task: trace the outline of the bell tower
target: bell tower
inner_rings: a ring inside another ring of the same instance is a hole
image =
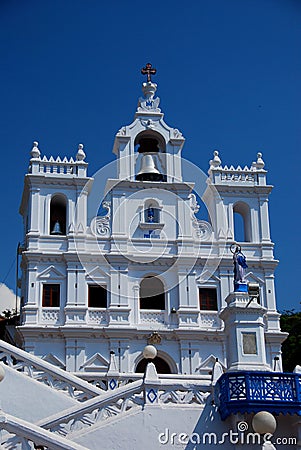
[[[181,152],[185,140],[179,130],[174,128],[170,128],[163,120],[164,115],[159,107],[160,102],[160,98],[155,96],[157,88],[157,84],[153,83],[150,76],[156,74],[156,69],[152,68],[150,63],[146,67],[141,70],[142,74],[147,74],[147,82],[144,82],[142,86],[143,97],[139,98],[137,109],[134,122],[127,126],[123,126],[116,135],[113,151],[116,155],[118,160],[118,180],[158,181],[169,182],[182,182],[181,159]]]
[[[168,239],[182,238],[181,234],[186,234],[192,246],[191,235],[192,235],[191,210],[189,196],[193,187],[193,183],[185,183],[182,178],[181,154],[185,139],[179,130],[168,126],[163,119],[164,115],[159,107],[160,99],[156,97],[157,85],[151,80],[151,75],[155,75],[156,71],[149,63],[140,72],[147,75],[147,81],[142,84],[143,96],[139,98],[134,120],[130,125],[124,126],[117,133],[112,151],[117,156],[117,179],[107,179],[106,191],[112,204],[112,248],[118,253],[121,248],[125,251],[133,251],[131,243],[136,239],[144,239],[143,245],[150,238],[158,238],[155,246],[160,244],[159,239],[167,239],[166,235],[168,231]],[[171,190],[175,193],[173,200],[166,198]],[[177,193],[179,189],[184,192],[179,197]],[[177,209],[181,211],[178,216]],[[162,205],[166,202],[165,209]]]
[[[222,165],[219,152],[215,151],[209,166],[207,186],[203,199],[209,210],[213,228],[219,245],[223,244],[229,247],[233,241],[241,243],[250,265],[246,273],[247,281],[258,283],[260,287],[260,301],[263,307],[267,308],[266,319],[266,329],[275,335],[280,332],[279,319],[280,315],[276,310],[276,298],[274,280],[274,272],[279,262],[274,258],[274,244],[271,239],[270,234],[268,203],[273,186],[267,184],[265,164],[261,153],[257,153],[257,160],[252,162],[250,166],[241,167]],[[238,236],[238,231],[235,220],[238,215],[242,225],[241,236]],[[272,353],[277,356],[271,337]],[[220,270],[222,274],[226,273],[222,264]],[[270,340],[270,335],[265,338]]]

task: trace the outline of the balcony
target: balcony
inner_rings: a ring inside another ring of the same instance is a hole
[[[222,420],[225,420],[230,414],[245,413],[256,413],[263,410],[276,414],[294,414],[301,415],[301,375],[293,373],[261,372],[253,371],[241,371],[237,372],[229,372],[222,375],[217,382],[215,394]]]
[[[165,311],[151,310],[147,310],[149,311],[140,311],[140,323],[150,325],[150,324],[154,324],[163,325],[165,322]]]

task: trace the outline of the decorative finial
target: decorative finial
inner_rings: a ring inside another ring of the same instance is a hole
[[[208,163],[210,163],[210,167],[216,168],[220,166],[221,164],[221,159],[219,157],[219,153],[216,149],[214,152],[214,158]]]
[[[36,141],[33,142],[33,147],[30,154],[31,154],[31,157],[36,159],[39,158],[40,158],[40,151],[38,147],[38,142]]]
[[[152,64],[148,63],[147,63],[145,67],[141,69],[141,74],[146,75],[147,75],[147,82],[151,82],[151,75],[155,75],[157,70],[154,68],[152,68]]]
[[[151,81],[151,75],[156,74],[156,69],[151,67],[153,66],[149,62],[145,67],[140,70],[143,75],[147,75],[147,82],[142,83],[142,91],[144,97],[140,97],[138,103],[138,108],[137,112],[141,112],[150,111],[160,113],[161,111],[159,107],[160,100],[159,96],[155,98],[155,94],[157,89],[157,84]]]
[[[263,153],[259,152],[257,154],[257,160],[255,164],[256,168],[259,169],[263,169],[265,165],[265,164],[262,158],[262,154]]]
[[[76,160],[79,161],[83,161],[85,159],[86,155],[84,151],[83,150],[84,147],[83,144],[79,144],[78,146],[78,150],[76,156]]]

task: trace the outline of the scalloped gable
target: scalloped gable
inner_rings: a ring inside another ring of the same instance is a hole
[[[66,277],[66,275],[61,272],[56,268],[52,265],[40,273],[37,277],[39,279],[52,279],[56,280],[61,279],[65,279]]]
[[[82,369],[86,371],[98,371],[105,370],[107,371],[109,366],[109,362],[102,356],[98,353],[96,353],[83,364],[80,369]]]

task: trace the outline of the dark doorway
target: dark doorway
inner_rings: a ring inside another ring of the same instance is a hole
[[[157,356],[152,361],[155,365],[158,374],[171,374],[171,371],[169,366],[166,361],[161,358]],[[138,364],[136,368],[136,373],[144,373],[148,362],[148,360],[144,358]]]

